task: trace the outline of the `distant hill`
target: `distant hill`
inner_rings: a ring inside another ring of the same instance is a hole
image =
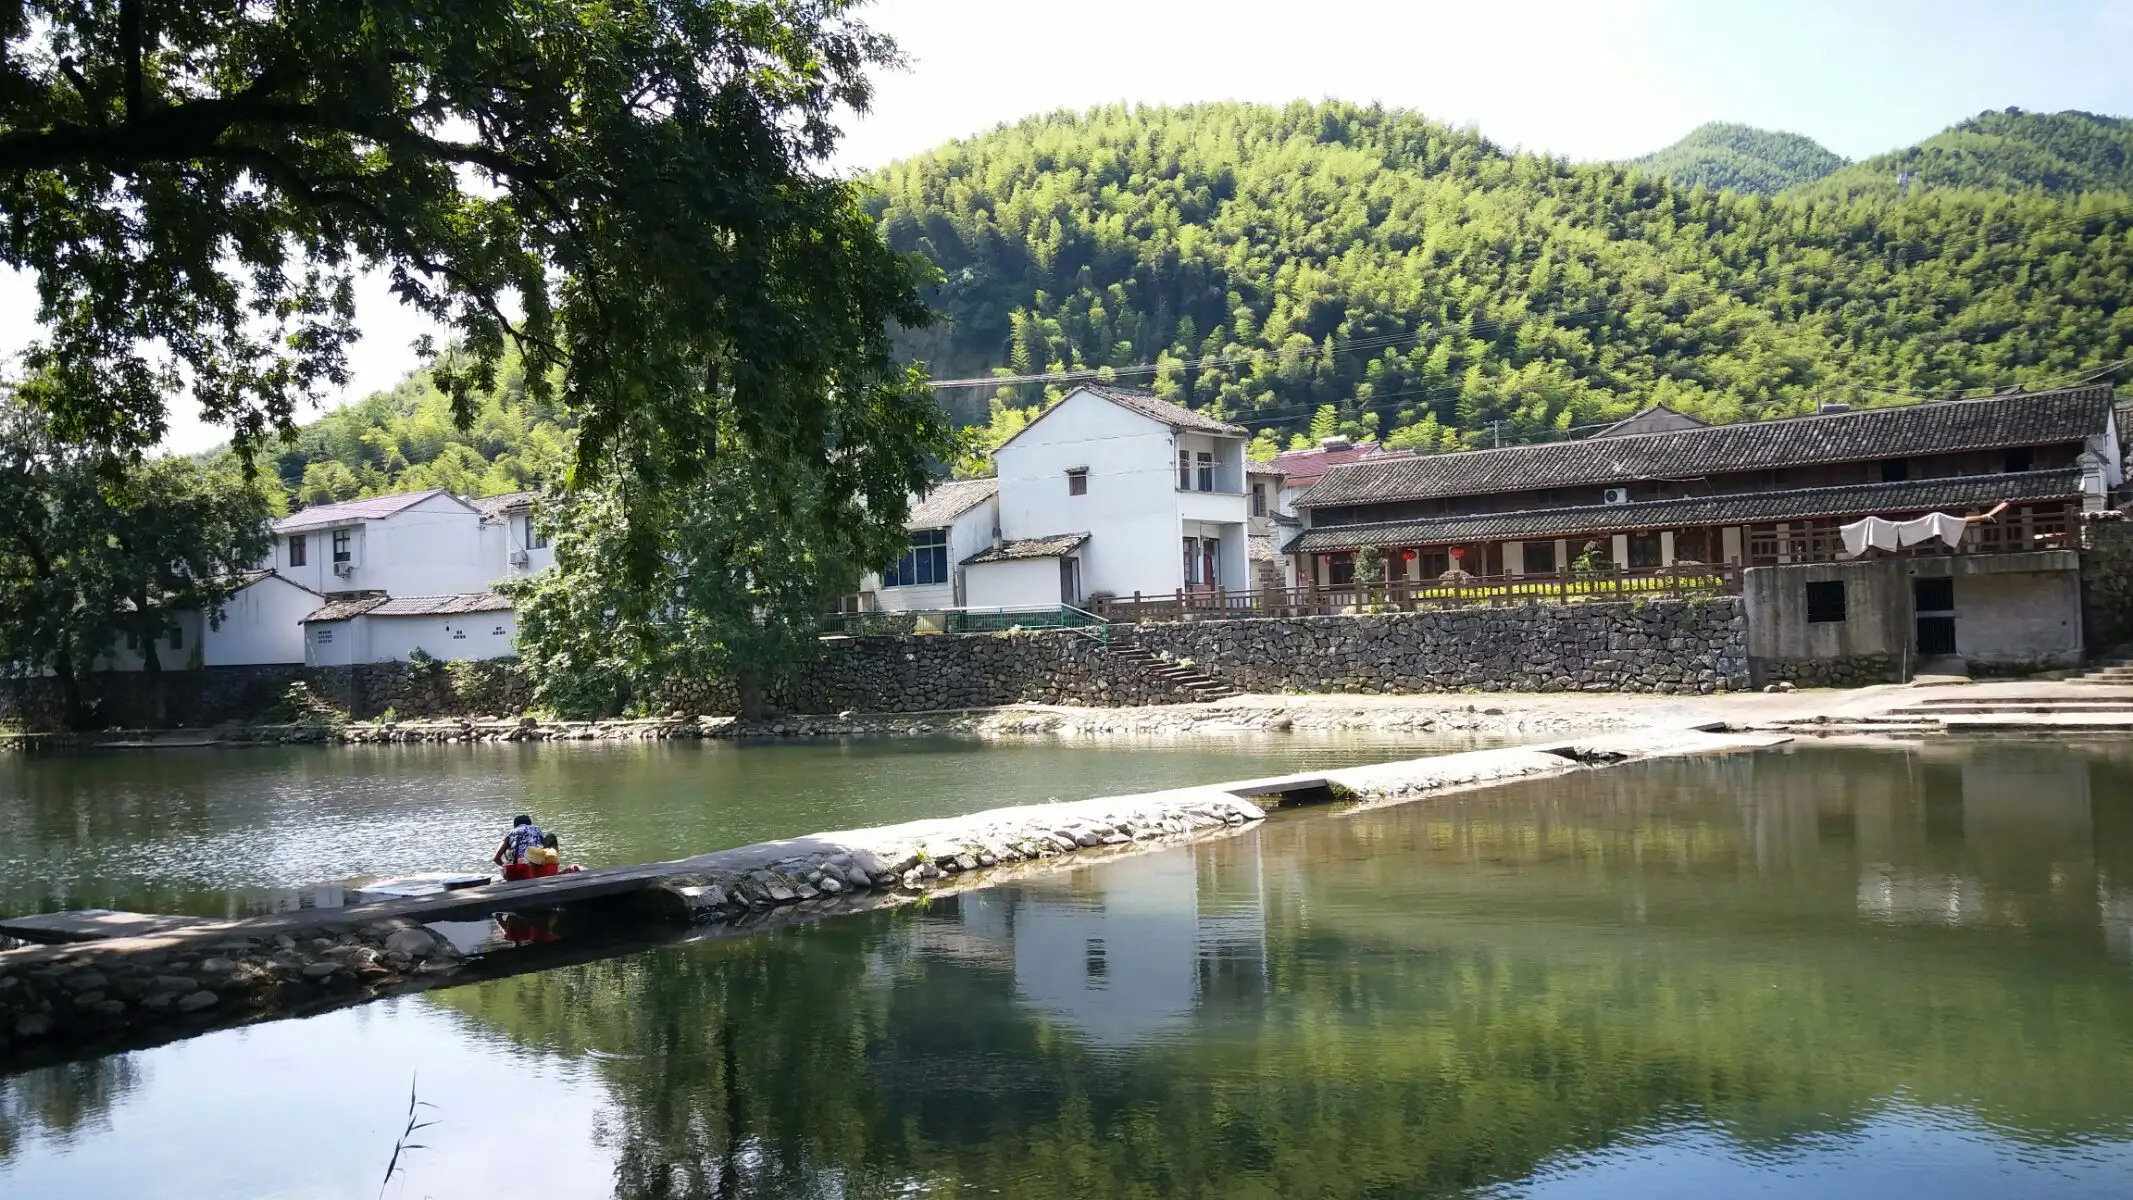
[[[1700,186],[1766,195],[1823,178],[1847,164],[1846,160],[1809,138],[1796,134],[1766,130],[1736,123],[1714,122],[1701,126],[1667,148],[1625,164],[1661,176],[1682,187]]]
[[[2133,191],[2133,120],[2084,112],[2034,113],[2012,108],[1981,113],[1911,147],[1863,160],[1794,190],[1809,195],[1892,195],[1904,191],[1962,189],[2041,192],[2056,195],[2101,191]]]

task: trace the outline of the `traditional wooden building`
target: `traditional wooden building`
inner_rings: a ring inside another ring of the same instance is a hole
[[[1754,566],[1833,560],[1843,553],[1838,527],[1871,515],[1899,519],[1932,512],[1994,516],[1976,524],[1956,552],[2049,550],[2071,546],[2080,510],[2101,507],[2124,476],[2111,387],[2102,385],[1709,426],[1673,413],[1625,423],[1588,439],[1410,458],[1369,460],[1334,467],[1295,501],[1305,527],[1287,543],[1300,581],[1334,589],[1351,582],[1357,552],[1373,546],[1382,553],[1389,582],[1430,580],[1456,569],[1481,578],[1562,576],[1582,556],[1589,565],[1660,569],[1694,563]],[[1938,543],[1908,552],[1948,553]]]

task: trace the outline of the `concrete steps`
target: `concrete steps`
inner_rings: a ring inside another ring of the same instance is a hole
[[[2067,682],[2079,684],[2133,686],[2133,657],[2119,656],[2100,662],[2082,674],[2071,678]]]
[[[1193,702],[1204,702],[1226,698],[1238,694],[1234,689],[1202,671],[1159,657],[1152,652],[1133,644],[1114,644],[1107,647],[1109,653],[1119,659],[1136,665],[1145,674],[1160,681],[1189,696]]]

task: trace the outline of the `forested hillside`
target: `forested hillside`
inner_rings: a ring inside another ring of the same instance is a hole
[[[2125,121],[2086,116],[1985,113],[1911,151],[1909,191],[1873,183],[1894,155],[1858,164],[1773,198],[1675,184],[1644,169],[1505,153],[1478,136],[1405,112],[1331,103],[1100,111],[1032,118],[876,172],[874,210],[894,245],[929,255],[944,271],[935,301],[949,321],[903,343],[938,379],[1100,369],[1267,432],[1259,451],[1304,435],[1374,432],[1426,450],[1562,436],[1659,401],[1721,421],[1802,411],[1821,398],[1866,403],[2054,380],[2128,355],[2133,336],[2133,199],[2126,194]],[[471,431],[454,430],[443,398],[422,377],[312,424],[275,464],[300,504],[423,485],[482,495],[561,479],[570,433],[562,414],[532,406],[514,375],[483,406]],[[1060,384],[943,390],[960,417],[1008,432]],[[1773,163],[1779,142],[1743,140]]]
[[[897,247],[926,253],[946,274],[936,300],[951,322],[908,343],[939,378],[1112,368],[1165,394],[1286,438],[1306,429],[1323,405],[1344,428],[1429,448],[1542,436],[1619,417],[1655,399],[1719,421],[1802,411],[1818,398],[1859,400],[2046,381],[2126,354],[2133,337],[2133,210],[2121,190],[2070,197],[1954,186],[1792,200],[1688,189],[1614,166],[1514,154],[1413,113],[1337,103],[1280,108],[1225,104],[1173,109],[1111,109],[1033,118],[892,166],[874,176],[881,227]],[[1003,393],[1012,405],[1041,402],[1043,388],[1024,384]],[[986,392],[960,393],[967,416]]]
[[[1682,187],[1699,186],[1770,195],[1792,186],[1814,182],[1845,166],[1845,160],[1809,138],[1796,134],[1765,130],[1741,124],[1714,122],[1701,126],[1668,148],[1631,161],[1627,165],[1662,177]]]
[[[1946,189],[2038,190],[2058,194],[2100,191],[2133,192],[2133,121],[2083,112],[2033,113],[2010,109],[1980,114],[1914,146],[1864,160],[1798,191],[1805,196],[1895,195],[1907,191]]]

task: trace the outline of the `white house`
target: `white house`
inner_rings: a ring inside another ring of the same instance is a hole
[[[498,571],[491,579],[530,575],[553,565],[554,555],[548,539],[534,524],[532,516],[534,493],[515,492],[473,500],[473,504],[480,514],[481,559]]]
[[[1038,416],[995,452],[996,479],[937,487],[913,510],[911,555],[877,589],[880,608],[1017,607],[1085,603],[1092,595],[1169,595],[1181,589],[1245,591],[1251,587],[1245,471],[1246,431],[1139,390],[1084,384]],[[910,584],[903,583],[905,565],[916,567]],[[979,487],[991,484],[990,504]]]
[[[902,559],[881,576],[867,576],[861,583],[862,597],[873,597],[868,606],[884,611],[938,610],[978,603],[967,598],[964,563],[998,542],[998,512],[995,479],[942,482],[914,502],[906,523],[912,540]]]
[[[272,561],[260,565],[319,593],[367,591],[401,595],[432,595],[481,591],[507,572],[503,560],[492,562],[481,554],[483,514],[472,504],[440,489],[309,507],[273,522]]]
[[[488,591],[462,594],[398,597],[373,595],[332,599],[303,618],[306,666],[333,666],[408,660],[418,648],[434,658],[446,660],[508,657],[514,654],[515,620],[509,601]]]
[[[302,620],[324,602],[324,596],[273,571],[254,571],[245,584],[224,604],[219,623],[203,631],[200,638],[203,667],[299,663],[306,657]]]

